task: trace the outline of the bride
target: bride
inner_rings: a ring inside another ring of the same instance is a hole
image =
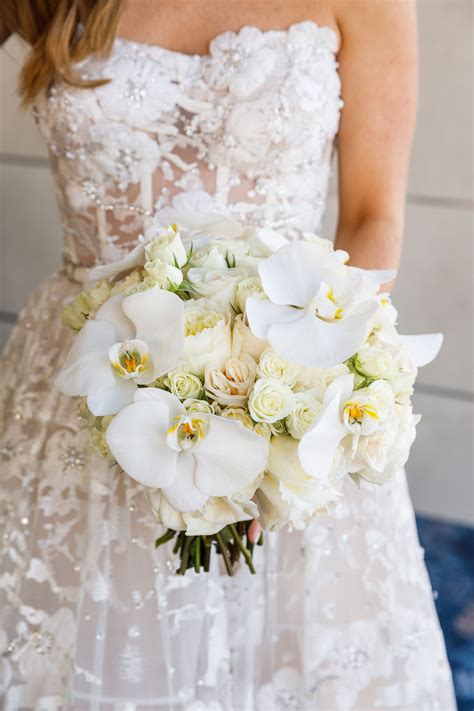
[[[0,574],[0,688],[4,709],[141,711],[147,709],[235,711],[412,709],[455,709],[449,669],[403,471],[386,487],[349,485],[341,503],[303,532],[269,534],[258,561],[259,574],[252,578],[245,567],[231,580],[217,568],[207,575],[175,577],[169,550],[152,548],[156,532],[139,485],[90,453],[86,429],[76,402],[59,394],[52,384],[69,347],[70,335],[60,323],[61,306],[79,292],[89,266],[118,259],[134,245],[153,215],[164,221],[177,209],[217,211],[251,223],[273,227],[295,240],[305,231],[320,231],[332,154],[338,148],[340,208],[336,244],[350,253],[354,264],[371,269],[398,265],[403,226],[405,185],[416,106],[416,12],[412,0],[305,0],[253,2],[246,0],[3,0],[0,12],[0,42],[16,31],[32,48],[20,76],[20,91],[49,147],[64,232],[63,267],[33,293],[14,330],[1,364],[2,468],[0,487],[3,545]]]

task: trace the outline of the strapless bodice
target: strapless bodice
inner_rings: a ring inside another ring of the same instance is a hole
[[[145,233],[152,220],[167,221],[176,210],[217,211],[259,225],[280,229],[290,237],[319,229],[325,203],[331,155],[338,128],[341,103],[337,58],[338,40],[334,31],[309,21],[292,25],[287,31],[263,31],[247,26],[238,33],[226,32],[213,39],[207,56],[191,55],[118,38],[108,59],[90,57],[77,67],[83,77],[111,79],[109,83],[95,89],[75,89],[60,81],[36,102],[33,112],[50,151],[65,239],[64,257],[70,263],[87,265],[116,259]]]

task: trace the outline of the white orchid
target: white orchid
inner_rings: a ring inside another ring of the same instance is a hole
[[[160,489],[169,504],[177,511],[188,513],[202,508],[211,496],[233,496],[250,485],[264,470],[268,454],[268,443],[261,437],[245,428],[240,422],[206,413],[188,413],[178,399],[169,392],[153,388],[145,388],[137,391],[133,403],[120,412],[109,425],[106,435],[108,445],[117,462],[129,476],[148,487]],[[231,451],[239,452],[239,457],[228,457]]]
[[[408,351],[415,367],[422,367],[432,362],[438,354],[441,348],[443,341],[443,335],[439,333],[408,335],[399,334],[396,328],[398,313],[393,305],[389,294],[378,294],[377,298],[379,306],[371,322],[371,339],[375,338],[383,344],[387,344],[397,346],[403,345]]]
[[[328,367],[335,366],[353,355],[366,339],[370,320],[377,310],[378,302],[375,296],[380,285],[396,276],[394,271],[366,271],[345,266],[346,253],[328,250],[318,242],[299,241],[283,247],[259,265],[259,272],[264,290],[269,300],[248,298],[246,308],[250,327],[258,338],[268,339],[274,350],[292,361],[312,367]]]
[[[443,335],[440,333],[432,333],[428,334],[406,335],[400,335],[400,339],[407,350],[413,362],[416,367],[422,367],[432,362],[438,354],[441,348],[443,341]]]
[[[313,424],[302,437],[298,449],[299,460],[304,471],[319,477],[325,477],[332,467],[335,452],[346,435],[354,438],[351,449],[353,451],[361,435],[369,435],[382,428],[393,413],[395,405],[394,396],[389,384],[384,381],[376,381],[366,388],[354,392],[354,375],[344,375],[333,382],[326,391],[323,407]]]
[[[87,321],[72,345],[65,362],[55,381],[56,386],[62,393],[72,396],[86,396],[89,409],[96,416],[115,414],[132,402],[138,385],[147,385],[177,366],[184,346],[184,312],[183,303],[176,295],[156,287],[145,291],[139,292],[125,298],[115,294],[99,308],[94,320]]]
[[[93,268],[88,272],[87,280],[90,284],[103,279],[112,279],[133,269],[139,266],[143,266],[145,262],[145,245],[143,239],[126,255],[121,259],[108,263],[99,265]]]

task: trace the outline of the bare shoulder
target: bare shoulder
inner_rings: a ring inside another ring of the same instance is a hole
[[[354,36],[375,37],[386,41],[389,46],[403,41],[404,35],[409,34],[416,30],[416,0],[333,0],[332,5],[335,20],[339,27],[343,41],[350,41]]]

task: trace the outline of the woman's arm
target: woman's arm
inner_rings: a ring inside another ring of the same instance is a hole
[[[337,247],[349,251],[353,265],[368,268],[396,268],[399,263],[404,226],[404,209],[407,173],[416,114],[417,92],[417,43],[415,0],[344,0],[336,4],[338,22],[342,38],[342,46],[339,56],[343,104],[339,137],[339,217],[336,238]]]

